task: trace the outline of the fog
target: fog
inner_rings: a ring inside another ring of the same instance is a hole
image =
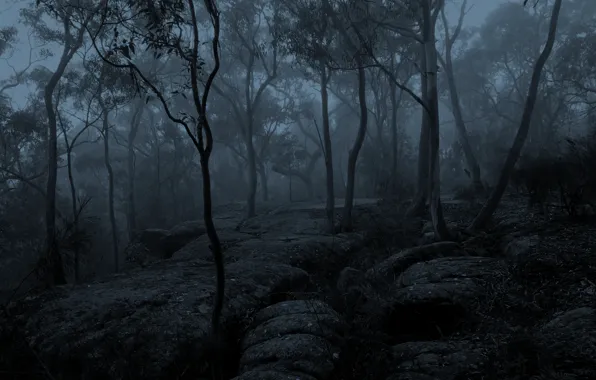
[[[347,0],[219,0],[195,2],[193,15],[186,1],[41,1],[30,3],[5,0],[0,3],[0,285],[3,295],[66,284],[88,283],[129,269],[130,250],[147,231],[167,231],[194,220],[205,228],[221,276],[223,246],[218,237],[223,213],[235,212],[244,222],[290,205],[319,204],[325,216],[320,235],[358,232],[355,205],[386,201],[405,206],[404,215],[430,218],[435,241],[458,240],[446,222],[441,199],[459,199],[480,207],[469,232],[485,229],[501,198],[522,189],[530,204],[543,202],[563,180],[575,185],[583,206],[596,191],[592,178],[577,184],[578,173],[588,176],[585,162],[566,167],[572,155],[592,150],[596,113],[596,8],[593,0],[564,0],[560,12],[553,12],[554,1],[446,0],[444,7],[430,0],[360,2]]]
[[[161,102],[137,73],[104,64],[97,56],[114,50],[112,31],[96,37],[96,47],[79,21],[72,21],[73,43],[81,31],[81,44],[66,53],[72,55],[53,92],[53,105],[57,114],[57,209],[64,223],[74,218],[70,204],[81,210],[79,221],[110,232],[109,210],[113,208],[118,250],[122,250],[138,231],[149,228],[169,228],[185,220],[201,219],[203,205],[199,154],[182,126],[169,119]],[[207,113],[214,140],[210,166],[214,206],[244,202],[248,217],[256,214],[260,204],[326,199],[326,178],[320,78],[315,68],[307,28],[317,29],[308,19],[302,20],[300,5],[257,3],[221,3],[220,66],[208,98]],[[468,182],[466,162],[459,138],[447,73],[453,75],[463,124],[485,185],[492,185],[519,125],[533,64],[546,37],[550,10],[546,2],[532,7],[513,2],[466,2],[449,2],[436,23],[439,70],[438,80],[442,192],[451,193]],[[47,114],[43,97],[49,80],[59,65],[64,45],[60,24],[43,7],[5,2],[3,16],[3,160],[1,165],[4,203],[16,209],[4,209],[4,218],[18,238],[19,223],[33,237],[43,232],[30,230],[32,225],[43,225],[44,198],[36,188],[43,188],[47,169]],[[365,59],[367,124],[355,171],[354,198],[398,197],[405,200],[415,191],[422,108],[409,93],[393,85],[391,76],[415,94],[420,94],[420,70],[416,39],[407,33],[397,33],[389,21],[371,12],[369,19],[360,17],[352,21],[363,29],[375,23],[389,26],[368,36],[361,34],[368,55]],[[582,2],[564,4],[555,48],[546,68],[524,153],[559,150],[566,137],[586,134],[593,108],[592,73],[588,53],[569,51],[591,37],[590,22],[580,10]],[[345,198],[348,178],[348,160],[360,123],[357,70],[346,37],[333,31],[332,21],[326,63],[329,120],[335,198]],[[137,36],[136,51],[131,61],[163,95],[172,115],[196,116],[184,59],[171,48],[154,47],[150,43],[166,43],[166,36],[153,36],[164,41],[153,42]],[[214,65],[207,40],[213,31],[206,17],[200,17],[201,56],[208,70]],[[445,21],[451,36],[459,28],[447,58],[445,54]],[[411,19],[393,23],[415,32],[416,26]],[[138,27],[136,20],[128,20],[125,27]],[[184,29],[183,38],[190,38],[189,29]]]

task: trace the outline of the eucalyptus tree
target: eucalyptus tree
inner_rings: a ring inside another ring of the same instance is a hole
[[[440,187],[438,162],[439,140],[439,125],[437,79],[437,58],[435,42],[435,27],[440,10],[444,5],[443,0],[424,0],[402,1],[395,0],[387,2],[379,1],[368,2],[370,7],[366,14],[366,21],[360,24],[347,18],[347,24],[371,62],[381,69],[394,84],[418,103],[422,109],[423,121],[421,130],[418,169],[418,191],[409,213],[418,214],[424,209],[427,199],[430,199],[430,211],[435,232],[439,240],[447,240],[451,238],[443,217],[440,199]],[[389,31],[418,43],[421,51],[418,55],[421,81],[421,96],[417,95],[414,91],[403,83],[388,67],[393,57],[380,55],[378,46],[370,41],[374,41],[375,33],[380,30]]]
[[[160,104],[170,120],[184,129],[199,154],[203,184],[202,191],[204,207],[203,218],[216,266],[217,281],[216,294],[212,316],[212,332],[219,340],[220,330],[220,319],[223,306],[225,285],[225,276],[221,244],[213,221],[212,208],[211,175],[209,164],[213,148],[213,136],[207,111],[210,92],[220,66],[220,13],[216,0],[204,0],[201,7],[192,0],[164,0],[157,4],[140,0],[104,2],[100,13],[100,28],[96,31],[89,29],[95,49],[103,61],[115,67],[128,71],[135,80],[138,89],[149,92],[148,102],[152,97]],[[175,55],[185,69],[186,75],[181,75],[181,81],[169,80],[167,84],[153,79],[144,73],[137,63],[136,52],[142,49],[153,53],[158,60],[165,54]],[[176,112],[169,101],[171,97],[190,97],[193,110]],[[203,33],[202,26],[209,30]]]
[[[84,44],[85,30],[97,15],[102,3],[94,5],[90,2],[81,7],[81,1],[66,1],[38,0],[36,5],[23,9],[21,14],[24,24],[30,27],[34,32],[35,37],[44,43],[57,43],[63,46],[58,64],[45,86],[44,91],[44,100],[48,121],[47,149],[48,161],[48,169],[45,196],[46,196],[45,219],[46,234],[44,251],[48,258],[52,274],[51,283],[57,285],[66,283],[66,279],[56,234],[56,191],[58,164],[58,137],[57,118],[54,101],[54,92],[66,69],[75,54]],[[57,29],[46,22],[45,14],[49,16],[60,23],[61,28]]]
[[[329,116],[329,97],[328,88],[332,75],[329,65],[336,50],[338,33],[331,23],[328,14],[324,10],[322,2],[314,0],[283,0],[276,3],[285,22],[279,24],[279,30],[280,48],[294,56],[298,65],[304,70],[307,77],[318,83],[321,98],[322,146],[326,175],[326,209],[327,229],[332,233],[335,229],[335,200],[333,152],[330,121]]]
[[[459,15],[455,29],[452,32],[443,7],[440,12],[444,30],[444,42],[445,46],[444,59],[440,54],[437,56],[442,67],[445,71],[451,105],[451,112],[453,113],[456,128],[472,182],[472,184],[476,192],[480,192],[484,187],[482,180],[480,166],[470,142],[463,114],[453,67],[453,48],[455,43],[462,33],[462,27],[466,12],[467,0],[464,0],[461,5]]]
[[[335,66],[339,60],[341,65],[357,72],[359,115],[359,125],[356,137],[349,152],[347,169],[346,192],[344,199],[343,213],[341,223],[341,230],[348,231],[353,228],[353,222],[352,215],[354,200],[356,170],[358,158],[366,136],[368,125],[367,90],[366,73],[366,65],[368,61],[365,45],[374,44],[373,37],[370,33],[370,27],[367,16],[376,10],[366,2],[337,2],[332,4],[329,0],[323,0],[323,9],[326,15],[331,19],[333,26],[339,34],[338,43],[345,48],[342,56],[333,60],[332,64]],[[352,34],[349,27],[357,25],[360,29],[357,36]]]
[[[231,0],[221,6],[225,16],[222,19],[222,36],[227,42],[222,46],[226,54],[222,62],[222,73],[215,82],[214,90],[228,101],[236,118],[234,124],[238,127],[245,146],[248,174],[247,217],[256,216],[256,197],[259,168],[259,157],[254,141],[256,135],[262,131],[263,127],[256,118],[260,108],[266,105],[266,97],[269,96],[269,101],[274,101],[271,96],[272,86],[278,78],[282,58],[280,54],[276,35],[277,25],[280,21],[277,9],[272,3],[264,0],[255,1],[249,0]]]
[[[69,80],[63,80],[59,85],[55,99],[57,112],[58,124],[61,130],[66,158],[66,163],[72,220],[73,236],[78,237],[81,232],[81,221],[82,213],[90,198],[80,197],[74,173],[73,156],[73,150],[90,140],[84,139],[86,133],[100,118],[92,113],[92,104],[97,93],[85,86],[80,71],[72,70],[64,75]],[[79,241],[75,239],[73,246],[73,260],[74,282],[79,283],[81,279],[81,261],[82,247]],[[66,110],[70,105],[68,99],[73,99],[74,106],[85,111],[84,117],[76,116],[74,122],[78,121],[82,124],[77,127],[72,126],[73,122],[67,117],[73,114]]]
[[[553,49],[557,33],[557,26],[562,3],[562,0],[555,0],[551,14],[546,42],[534,65],[530,82],[526,97],[523,111],[516,136],[502,169],[496,186],[486,203],[470,225],[469,230],[475,230],[482,228],[486,225],[497,208],[500,201],[505,191],[515,164],[519,158],[521,152],[529,132],[533,112],[536,104],[538,89],[540,82],[543,69]]]

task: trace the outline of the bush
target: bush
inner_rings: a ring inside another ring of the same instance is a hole
[[[512,187],[528,199],[528,209],[538,206],[542,213],[546,213],[548,206],[554,204],[568,215],[573,217],[590,215],[594,214],[594,201],[596,201],[596,171],[592,169],[596,166],[596,141],[592,138],[584,138],[574,140],[568,139],[566,152],[559,156],[522,157],[520,161],[512,174],[511,182]]]

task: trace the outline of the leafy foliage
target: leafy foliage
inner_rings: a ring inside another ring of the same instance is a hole
[[[513,173],[512,184],[528,198],[528,207],[540,206],[543,213],[548,204],[552,202],[554,196],[557,203],[567,214],[574,217],[581,216],[593,216],[596,209],[596,176],[592,169],[596,163],[596,141],[591,137],[573,140],[569,139],[567,152],[560,157],[547,156],[534,158],[526,157]]]

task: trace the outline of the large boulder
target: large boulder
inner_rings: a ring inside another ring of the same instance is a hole
[[[139,265],[144,266],[156,261],[172,258],[175,253],[192,241],[206,235],[206,230],[202,221],[188,221],[175,226],[171,230],[159,229],[147,229],[140,232],[138,239],[130,244],[126,250],[126,262]]]
[[[193,240],[201,236],[206,234],[206,229],[203,221],[188,221],[177,225],[171,229],[169,231],[168,235],[163,238],[162,243],[164,251],[168,253],[169,257],[172,257],[173,253],[177,251]]]
[[[209,355],[208,334],[210,330],[211,310],[215,292],[215,270],[211,264],[199,260],[175,261],[166,260],[138,270],[114,276],[95,283],[72,287],[62,286],[37,296],[28,298],[10,308],[10,329],[6,328],[0,342],[10,342],[8,351],[0,352],[1,364],[21,366],[24,357],[34,350],[40,361],[55,378],[68,379],[163,379],[178,378],[185,369],[199,374]],[[253,260],[243,260],[226,266],[227,280],[225,306],[223,317],[224,325],[250,322],[251,312],[279,300],[279,295],[305,291],[309,283],[308,274],[300,269],[283,264]],[[18,342],[27,342],[24,352],[17,350]],[[8,331],[19,331],[19,339]],[[8,368],[19,372],[23,368]]]
[[[593,359],[596,357],[596,309],[589,307],[582,307],[560,313],[542,326],[538,328],[535,334],[536,343],[542,347],[548,354],[552,360],[556,360],[559,363],[568,363],[566,370],[579,378],[586,376],[585,378],[593,378],[596,374],[596,364]],[[584,371],[590,370],[589,376],[586,372],[581,373],[580,368]]]
[[[256,314],[248,332],[242,342],[241,346],[243,351],[240,361],[240,376],[236,380],[254,378],[256,373],[263,373],[265,378],[277,373],[276,379],[282,379],[288,376],[296,376],[293,378],[317,379],[321,380],[329,378],[340,355],[343,342],[342,336],[346,327],[339,316],[331,307],[320,301],[297,300],[281,302],[264,309]]]
[[[443,257],[451,257],[466,256],[467,254],[460,244],[453,242],[438,242],[410,248],[397,252],[378,264],[371,268],[366,272],[366,276],[370,281],[379,285],[388,285],[392,283],[407,269],[411,266],[417,263]]]
[[[454,380],[471,378],[482,374],[482,369],[488,357],[488,350],[476,342],[464,340],[458,341],[426,341],[402,343],[393,347],[392,352],[394,367],[394,374],[385,380],[433,380],[437,379],[444,380]]]
[[[504,270],[504,263],[500,260],[492,258],[468,256],[470,257],[445,257],[414,264],[402,273],[396,280],[392,289],[385,297],[387,304],[386,330],[403,342],[409,339],[437,339],[448,336],[458,330],[462,324],[474,321],[477,317],[479,301],[487,294],[487,288],[501,276]]]

